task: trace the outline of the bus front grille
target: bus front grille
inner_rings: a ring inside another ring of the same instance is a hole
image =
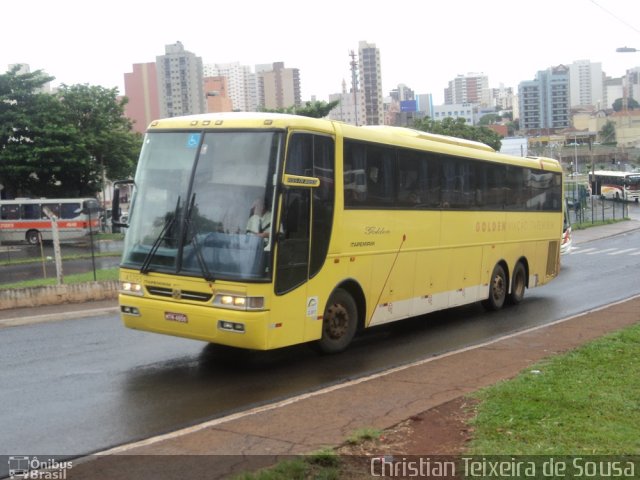
[[[178,300],[187,300],[203,302],[210,301],[213,295],[210,293],[175,289],[153,286],[148,286],[147,290],[151,295],[164,297],[167,298],[172,298]]]

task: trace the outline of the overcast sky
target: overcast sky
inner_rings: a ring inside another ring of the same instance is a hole
[[[381,54],[383,91],[385,95],[402,82],[417,93],[432,93],[436,104],[442,103],[444,89],[455,76],[472,72],[487,74],[491,87],[516,87],[520,81],[533,79],[539,70],[584,59],[600,63],[607,76],[619,77],[629,68],[640,66],[640,53],[616,53],[616,47],[627,46],[640,49],[640,0],[439,0],[372,1],[368,0],[271,0],[162,2],[143,0],[111,0],[107,2],[33,0],[4,7],[0,27],[0,68],[3,72],[11,63],[27,63],[32,71],[40,68],[56,78],[53,84],[86,84],[117,88],[124,94],[124,73],[131,72],[133,64],[151,62],[164,53],[165,45],[181,41],[186,49],[201,57],[204,64],[236,62],[251,66],[279,61],[300,70],[303,101],[315,95],[318,100],[327,100],[330,93],[340,92],[343,79],[350,83],[349,50],[357,51],[360,40],[376,44]]]

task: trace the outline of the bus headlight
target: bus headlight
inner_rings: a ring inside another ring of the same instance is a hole
[[[226,294],[218,294],[214,297],[213,304],[219,307],[240,310],[260,310],[264,308],[264,297],[256,297],[236,295]]]
[[[142,285],[137,283],[124,281],[120,281],[120,293],[131,295],[142,296],[143,294],[143,289]]]

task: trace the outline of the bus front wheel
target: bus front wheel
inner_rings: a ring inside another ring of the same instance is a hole
[[[338,353],[346,349],[351,342],[356,333],[358,320],[357,306],[352,296],[345,290],[338,288],[332,294],[326,306],[323,317],[322,335],[318,343],[319,350],[324,353]]]
[[[40,235],[39,231],[35,230],[28,230],[26,234],[25,238],[27,242],[31,245],[36,245],[39,243],[40,239]]]
[[[489,285],[489,295],[487,299],[482,302],[484,307],[489,310],[499,310],[504,304],[507,294],[507,280],[504,268],[499,264],[495,266],[490,278]]]

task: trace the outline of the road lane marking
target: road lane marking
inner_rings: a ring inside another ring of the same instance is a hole
[[[607,248],[609,249],[605,249],[594,251],[587,253],[588,255],[592,255],[605,253],[617,250],[616,248]]]
[[[606,255],[618,255],[630,252],[637,250],[637,248],[627,248],[629,249],[625,249],[614,252],[609,253]]]
[[[571,251],[573,254],[582,253],[586,253],[598,250],[594,247],[583,249],[578,248],[580,247],[573,247]]]

